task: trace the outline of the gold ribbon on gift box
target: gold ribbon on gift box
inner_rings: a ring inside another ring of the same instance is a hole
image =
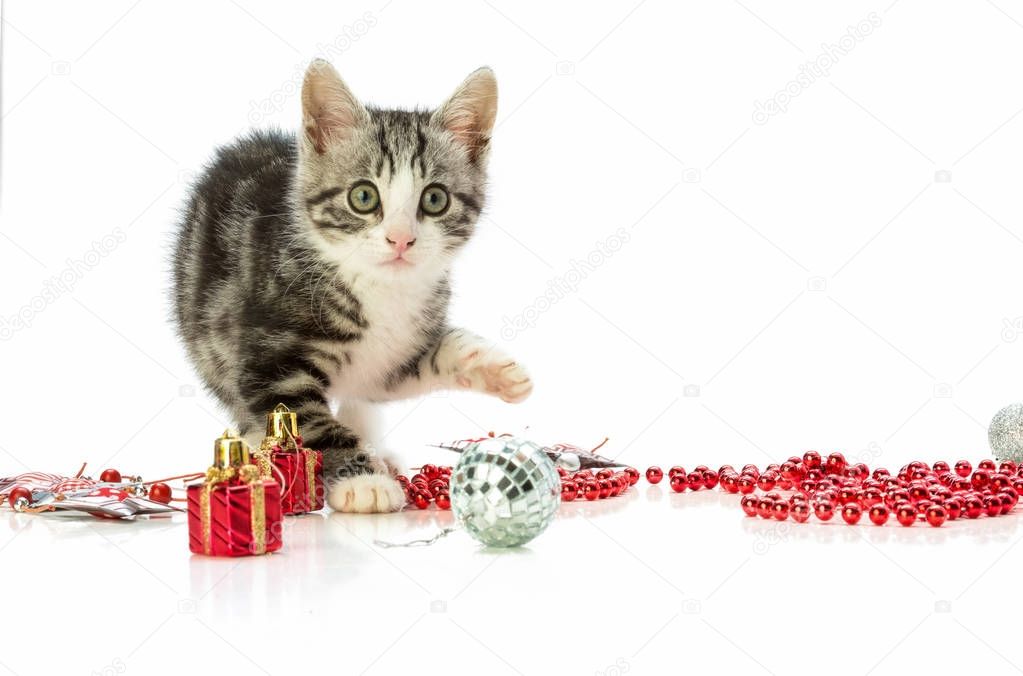
[[[281,402],[267,416],[266,434],[261,442],[259,449],[253,453],[263,478],[272,478],[274,469],[271,456],[277,446],[280,450],[298,452],[298,445],[296,439],[298,435],[297,415]]]
[[[231,430],[226,430],[222,436],[215,441],[214,452],[214,465],[207,470],[206,478],[200,494],[200,514],[205,555],[212,555],[211,500],[211,493],[217,485],[237,477],[250,488],[250,520],[253,542],[252,546],[253,554],[263,554],[266,550],[266,524],[265,489],[259,467],[250,463],[249,449],[246,443]]]

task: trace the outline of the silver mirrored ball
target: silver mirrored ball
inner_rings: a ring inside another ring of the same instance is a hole
[[[485,545],[496,547],[512,547],[524,544],[543,532],[554,518],[560,502],[560,478],[552,462],[539,446],[527,440],[510,437],[499,437],[482,441],[465,449],[452,474],[450,485],[451,507],[456,519],[472,536]]]

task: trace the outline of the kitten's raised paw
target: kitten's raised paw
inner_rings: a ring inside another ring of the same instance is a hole
[[[328,505],[336,511],[354,513],[379,513],[397,511],[405,504],[405,495],[399,483],[391,477],[383,474],[363,474],[340,479],[331,485],[327,498]]]
[[[456,376],[456,382],[461,386],[496,395],[505,402],[518,403],[525,400],[532,393],[533,383],[525,367],[498,351],[481,347],[467,352],[459,361],[460,367]]]

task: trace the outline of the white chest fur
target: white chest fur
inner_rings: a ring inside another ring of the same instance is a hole
[[[331,375],[329,394],[335,401],[349,398],[381,400],[389,398],[385,386],[387,378],[417,354],[421,348],[421,328],[424,323],[424,311],[432,297],[431,285],[422,283],[389,285],[361,283],[356,279],[351,285],[353,292],[362,304],[362,313],[368,325],[358,341],[334,346],[334,350],[342,352],[342,367]]]

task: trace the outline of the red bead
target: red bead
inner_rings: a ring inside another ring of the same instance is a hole
[[[862,512],[860,506],[856,503],[848,503],[842,507],[842,517],[845,522],[851,525],[855,524],[860,520]]]
[[[657,484],[662,480],[663,476],[663,471],[659,467],[655,466],[650,466],[646,471],[646,477],[649,483],[653,484]]]
[[[610,479],[614,474],[613,470],[607,468],[603,468],[597,472],[596,477],[598,480],[603,479]]]
[[[670,477],[670,486],[673,491],[680,494],[686,490],[688,483],[685,474],[677,474]]]
[[[420,469],[420,473],[426,476],[427,479],[430,480],[436,479],[440,474],[439,470],[437,466],[432,464],[424,464]]]
[[[964,478],[969,476],[972,471],[972,466],[970,462],[966,460],[960,460],[955,463],[954,469],[957,475]]]
[[[569,502],[574,501],[578,493],[577,485],[572,481],[563,481],[562,486],[561,495],[562,501]]]
[[[777,475],[773,472],[763,472],[757,481],[757,487],[764,491],[769,491],[773,489],[777,482]]]
[[[750,517],[756,516],[758,512],[758,508],[759,498],[753,495],[744,495],[740,502],[742,508],[745,514]]]
[[[939,527],[946,521],[947,513],[944,507],[939,505],[931,505],[926,512],[926,519],[929,524],[934,527]]]
[[[804,453],[802,460],[804,467],[809,470],[812,469],[819,469],[822,463],[822,459],[820,453],[811,450]]]
[[[984,459],[978,463],[978,469],[982,469],[987,471],[992,472],[996,470],[996,465],[994,461],[990,459]]]
[[[871,506],[883,503],[883,496],[881,490],[877,488],[865,488],[860,495],[861,506],[866,507],[871,507]]]
[[[957,520],[962,513],[964,506],[962,500],[956,497],[953,497],[945,502],[945,508],[948,514],[948,521]]]
[[[751,493],[755,490],[756,482],[752,475],[744,474],[737,479],[737,485],[739,493],[746,495]],[[1023,484],[1023,479],[1021,479],[1021,484]]]
[[[599,499],[605,499],[610,496],[611,490],[611,486],[610,482],[606,479],[598,479],[596,482],[599,492]]]
[[[971,478],[971,485],[976,490],[983,490],[990,483],[991,477],[990,472],[985,469],[978,468],[973,474]]]
[[[772,515],[776,520],[783,521],[787,519],[789,515],[790,509],[789,503],[783,500],[775,501],[772,507]]]
[[[669,469],[668,476],[670,478],[680,474],[684,476],[688,473],[686,471],[683,466],[674,466]]]
[[[110,483],[122,483],[122,476],[118,470],[114,469],[105,469],[100,476],[100,481]]]
[[[1001,512],[1001,502],[998,496],[989,495],[983,498],[986,513],[989,516],[998,516]]]
[[[804,502],[797,502],[791,505],[790,510],[791,515],[794,520],[799,523],[803,523],[808,520],[810,512],[809,506]]]
[[[945,472],[949,472],[950,468],[947,462],[941,461],[937,461],[932,464],[932,469],[935,473],[939,474]]]
[[[8,501],[11,507],[18,510],[17,504],[19,499],[24,499],[27,506],[32,504],[32,495],[30,490],[22,486],[17,486],[10,491],[8,495]]]
[[[798,481],[801,477],[796,463],[791,460],[781,464],[780,471],[781,477],[790,481]]]
[[[165,504],[169,504],[171,502],[172,494],[171,488],[168,484],[161,482],[153,483],[149,488],[148,497],[151,500]]]
[[[767,519],[771,518],[773,511],[774,500],[768,497],[763,497],[758,500],[757,507],[757,514],[762,518]]]
[[[421,491],[415,494],[413,500],[416,507],[421,510],[425,509],[429,506],[430,502],[430,497],[428,493]]]
[[[719,476],[717,472],[711,469],[707,469],[702,472],[702,486],[707,489],[712,489],[718,485],[719,481]]]
[[[843,454],[836,452],[830,454],[827,459],[825,466],[827,473],[832,474],[842,474],[847,466],[847,462]]]
[[[906,527],[911,526],[917,521],[917,513],[915,507],[908,503],[902,503],[896,507],[896,518],[899,524]]]
[[[822,521],[829,521],[834,515],[834,504],[829,500],[822,500],[815,503],[813,507],[814,513],[817,518]]]
[[[693,470],[687,475],[683,475],[686,480],[688,488],[693,491],[698,491],[704,487],[704,480],[703,473],[698,470]]]
[[[971,496],[967,498],[965,505],[964,512],[967,517],[971,519],[977,519],[985,510],[985,506],[983,500],[975,496]]]
[[[909,492],[910,499],[916,502],[927,499],[930,493],[926,485],[917,483],[910,487]]]
[[[592,501],[598,499],[600,494],[600,488],[596,482],[592,481],[587,481],[584,486],[583,494],[587,501]]]
[[[878,503],[873,505],[869,509],[868,516],[871,522],[876,525],[881,526],[885,524],[889,517],[890,512],[888,507],[883,504]]]
[[[635,468],[631,467],[628,467],[623,470],[628,477],[630,485],[635,485],[638,481],[640,477],[639,471]]]
[[[444,510],[450,509],[451,504],[449,494],[446,492],[442,492],[437,494],[435,498],[435,502],[438,508]]]
[[[1018,496],[1005,492],[997,494],[1001,504],[1001,509],[1000,514],[1004,515],[1009,513],[1015,505],[1018,500]]]

